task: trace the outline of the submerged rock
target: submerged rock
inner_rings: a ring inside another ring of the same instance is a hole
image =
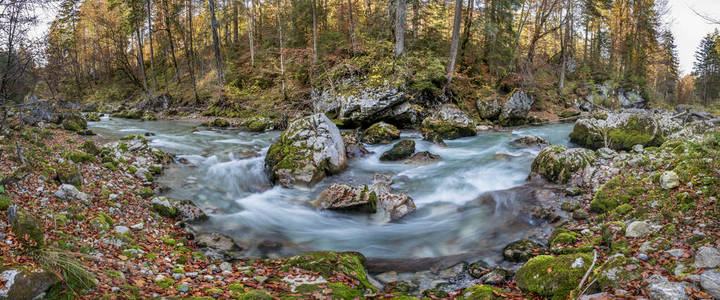
[[[406,159],[410,157],[415,151],[415,142],[412,140],[402,140],[394,145],[391,149],[382,154],[380,158],[381,161],[394,161]]]
[[[392,141],[400,138],[400,132],[395,126],[388,124],[384,122],[380,122],[374,124],[367,129],[363,132],[362,141],[369,144],[387,144],[392,142]]]
[[[432,163],[441,160],[441,158],[439,155],[431,153],[427,151],[422,151],[424,152],[419,152],[414,154],[404,162],[407,163],[414,163],[421,164]]]
[[[366,149],[364,145],[360,141],[360,139],[356,131],[342,131],[341,134],[343,141],[345,145],[346,153],[348,159],[361,158],[366,156],[372,153],[372,152]]]
[[[333,123],[323,114],[317,114],[294,120],[280,137],[280,141],[273,144],[268,151],[265,160],[265,164],[268,169],[271,181],[287,187],[299,186],[304,187],[310,187],[324,178],[325,176],[339,172],[346,168],[346,152],[344,143],[337,126]]]
[[[424,137],[428,140],[436,140],[436,138],[427,138],[430,136],[436,136],[445,139],[455,139],[464,137],[477,135],[475,123],[463,112],[455,106],[450,104],[445,104],[434,112],[422,122],[421,129]]]
[[[555,183],[567,183],[573,175],[595,161],[595,156],[594,152],[586,149],[576,148],[570,149],[564,146],[554,145],[543,149],[534,160],[531,167],[532,171],[542,176],[548,180]]]
[[[525,136],[514,140],[510,142],[511,145],[520,148],[524,148],[533,147],[541,149],[545,147],[550,146],[550,143],[546,140],[540,137],[534,136]]]

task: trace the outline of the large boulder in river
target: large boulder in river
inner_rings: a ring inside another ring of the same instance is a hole
[[[363,132],[362,141],[369,144],[387,144],[392,142],[392,141],[400,138],[400,131],[394,126],[390,124],[383,122],[379,122],[371,126]]]
[[[619,113],[609,113],[600,117],[580,119],[575,124],[572,132],[570,135],[571,142],[587,148],[596,149],[607,147],[617,150],[630,150],[634,146],[639,144],[645,146],[658,146],[664,142],[665,138],[681,128],[679,124],[666,115],[655,115],[645,111],[628,111]]]
[[[406,159],[410,157],[415,151],[415,142],[412,140],[402,140],[394,145],[391,149],[383,153],[379,159],[382,161],[396,161]]]
[[[445,104],[434,112],[422,122],[421,129],[423,134],[426,138],[429,136],[438,136],[443,139],[455,139],[463,137],[472,136],[477,134],[475,123],[463,112],[455,106],[450,104]]]
[[[568,148],[564,146],[556,145],[543,148],[533,162],[531,168],[533,172],[542,176],[548,180],[555,183],[564,183],[568,182],[572,175],[580,171],[590,164],[595,161],[595,153],[590,150],[579,148]]]
[[[528,114],[534,101],[534,99],[523,91],[517,90],[510,93],[504,102],[502,111],[499,117],[500,122],[504,125],[520,125],[525,123]]]
[[[375,88],[370,87],[360,88],[350,95],[337,95],[331,90],[313,91],[313,107],[316,112],[324,113],[347,127],[368,126],[377,122],[383,121],[412,128],[420,122],[423,109],[417,105],[410,102],[411,98],[405,91],[399,88],[386,86]]]
[[[271,181],[278,183],[286,187],[292,187],[296,186],[311,187],[328,175],[339,172],[346,168],[346,152],[342,137],[336,125],[329,120],[323,113],[296,119],[290,123],[287,130],[280,136],[280,140],[270,146],[265,159],[265,164],[268,170]]]
[[[353,212],[357,212],[373,214],[378,213],[381,221],[386,222],[397,220],[414,211],[416,207],[412,198],[404,194],[393,194],[389,192],[389,187],[377,183],[370,186],[366,185],[358,187],[352,187],[347,185],[335,184],[327,188],[321,192],[313,203],[315,207],[322,209]]]

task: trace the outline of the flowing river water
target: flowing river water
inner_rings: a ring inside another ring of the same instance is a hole
[[[516,190],[525,183],[533,159],[540,150],[512,147],[510,141],[528,135],[543,137],[553,144],[567,145],[572,124],[560,124],[481,133],[477,136],[447,141],[447,147],[441,147],[425,142],[417,132],[403,132],[402,138],[415,140],[417,151],[429,151],[443,157],[439,162],[422,165],[380,162],[378,157],[393,145],[367,146],[374,154],[349,162],[349,167],[345,172],[327,178],[311,190],[287,189],[271,185],[264,171],[264,154],[281,132],[253,133],[230,129],[224,130],[199,127],[197,122],[183,121],[140,121],[103,117],[100,122],[90,122],[89,127],[104,139],[116,139],[131,134],[154,133],[148,137],[151,146],[176,155],[177,164],[169,168],[159,179],[160,184],[169,187],[168,197],[192,200],[211,216],[210,220],[196,226],[201,231],[217,231],[236,238],[246,249],[247,255],[289,255],[318,250],[357,251],[369,257],[383,259],[447,257],[472,252],[484,252],[484,256],[499,258],[502,247],[510,242],[536,233],[540,229],[532,218],[517,211],[526,201]],[[418,210],[395,223],[383,223],[370,216],[317,210],[309,203],[325,188],[334,182],[352,185],[370,184],[376,172],[392,176],[394,193],[406,193],[415,200]],[[480,200],[491,196],[493,205]]]

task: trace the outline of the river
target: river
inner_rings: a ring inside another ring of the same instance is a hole
[[[236,238],[246,249],[247,255],[289,255],[316,250],[357,251],[371,258],[422,258],[443,257],[472,252],[483,252],[498,259],[501,248],[512,241],[532,235],[538,231],[537,221],[517,211],[526,199],[517,199],[517,193],[502,192],[523,185],[530,171],[530,165],[539,150],[516,148],[510,145],[510,141],[528,135],[543,137],[553,144],[568,145],[572,124],[559,124],[500,131],[482,132],[477,136],[447,141],[447,148],[424,142],[418,132],[402,132],[402,138],[415,140],[417,151],[429,151],[443,157],[439,163],[416,165],[399,162],[379,162],[379,156],[393,145],[367,146],[373,154],[358,160],[351,160],[347,171],[327,178],[311,190],[287,189],[271,185],[264,172],[264,153],[281,132],[251,133],[233,129],[214,129],[198,127],[198,123],[189,121],[139,121],[106,117],[99,122],[90,122],[89,127],[103,138],[115,139],[131,134],[155,134],[148,137],[151,146],[176,155],[177,164],[167,169],[157,182],[168,187],[167,197],[192,200],[212,217],[209,221],[196,226],[199,231],[218,231]],[[316,210],[310,203],[321,190],[333,183],[355,185],[370,184],[375,173],[387,174],[393,177],[393,193],[406,193],[414,199],[418,210],[395,223],[383,223],[370,216]],[[478,199],[491,194],[495,205],[482,205]]]

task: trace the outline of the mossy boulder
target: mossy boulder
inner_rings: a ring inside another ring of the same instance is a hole
[[[314,206],[321,209],[373,213],[377,212],[378,202],[377,192],[369,190],[367,185],[360,187],[353,187],[346,185],[338,184],[334,184],[321,192],[313,203]]]
[[[542,255],[532,258],[517,271],[515,279],[517,285],[522,291],[556,299],[565,299],[570,292],[577,287],[579,280],[583,277],[593,260],[590,255],[583,253],[556,256]]]
[[[36,218],[28,212],[14,206],[11,206],[8,210],[7,215],[13,232],[18,240],[27,248],[40,248],[45,245],[43,224]]]
[[[540,244],[530,240],[526,239],[515,241],[507,245],[503,250],[503,257],[507,260],[513,262],[524,262],[535,256],[546,253],[546,248]]]
[[[9,208],[12,203],[12,200],[9,195],[5,194],[0,194],[0,211],[5,211]]]
[[[261,290],[251,290],[249,291],[233,297],[232,296],[233,299],[244,300],[270,300],[275,299],[268,292]]]
[[[634,281],[642,279],[642,273],[643,267],[641,263],[635,260],[627,258],[624,254],[616,254],[611,257],[597,269],[594,273],[599,288],[604,289],[611,289],[620,287]]]
[[[476,107],[481,118],[487,120],[496,120],[500,116],[503,107],[502,103],[500,99],[494,98],[487,98],[483,99],[478,99],[476,103]]]
[[[591,118],[581,119],[577,121],[570,136],[571,142],[587,148],[596,149],[607,147],[617,150],[630,150],[636,145],[641,145],[645,147],[658,146],[662,144],[666,137],[679,129],[676,123],[663,115],[656,115],[649,113],[635,113],[624,112],[608,114],[606,119]]]
[[[533,162],[531,168],[533,172],[538,174],[550,181],[556,183],[567,183],[574,174],[580,171],[588,165],[594,162],[596,157],[594,152],[586,149],[576,148],[568,148],[564,146],[556,145],[543,148]]]
[[[412,156],[415,151],[415,142],[412,140],[402,140],[394,145],[391,149],[383,153],[379,159],[382,161],[396,161],[406,159]]]
[[[212,127],[225,128],[230,126],[230,125],[229,121],[219,118],[217,118],[212,121],[205,122],[201,123],[201,126],[208,127]]]
[[[87,122],[84,117],[80,113],[76,112],[67,112],[62,115],[62,125],[64,129],[74,132],[82,132],[87,129]]]
[[[12,267],[8,268],[3,268],[0,276],[4,283],[3,289],[0,290],[0,299],[5,300],[27,300],[43,298],[43,294],[52,286],[60,281],[60,277],[52,272],[42,269],[30,270],[26,267]]]
[[[280,140],[272,145],[268,151],[265,160],[265,164],[272,182],[288,187],[300,186],[305,187],[311,187],[328,175],[340,172],[346,168],[346,152],[344,143],[337,126],[333,123],[323,114],[317,114],[293,120],[285,132],[280,136]]]
[[[549,241],[549,245],[554,246],[560,244],[564,244],[566,245],[571,244],[575,244],[582,236],[581,234],[571,231],[561,227],[554,230],[550,236]]]
[[[386,144],[390,143],[395,140],[400,138],[400,131],[394,126],[390,124],[384,122],[380,122],[374,124],[367,129],[363,132],[362,141],[369,144]]]
[[[336,273],[340,273],[356,280],[361,287],[365,290],[374,291],[375,289],[368,280],[364,265],[365,261],[365,257],[361,254],[356,252],[336,252],[322,251],[303,255],[295,256],[283,259],[282,268],[289,271],[292,268],[297,268],[317,273],[321,275],[325,278],[329,278],[334,277]]]
[[[485,285],[475,285],[464,290],[457,299],[462,300],[499,300],[504,298],[497,295],[503,292],[503,290],[491,286]]]
[[[101,116],[99,113],[95,112],[90,112],[85,115],[86,120],[88,121],[97,122],[101,120]]]
[[[646,191],[636,179],[632,178],[623,178],[623,176],[616,176],[601,186],[594,196],[590,204],[590,211],[597,213],[602,213],[616,209],[620,205],[625,204],[631,201],[633,196],[637,196],[645,193]]]
[[[170,218],[174,218],[178,216],[179,212],[177,208],[174,203],[174,201],[166,197],[156,197],[151,200],[151,204],[154,211],[164,217]]]
[[[534,101],[534,99],[523,91],[519,90],[515,90],[508,94],[504,101],[502,111],[499,117],[500,123],[504,126],[515,126],[525,124],[527,121],[527,116]]]
[[[477,135],[475,122],[470,119],[467,115],[455,106],[450,104],[447,104],[442,106],[428,117],[424,119],[421,125],[421,131],[426,138],[430,135],[436,135],[443,139],[449,140],[464,137]]]
[[[252,132],[263,132],[275,129],[276,126],[274,121],[268,117],[258,116],[253,116],[243,122],[242,126],[246,128]]]

